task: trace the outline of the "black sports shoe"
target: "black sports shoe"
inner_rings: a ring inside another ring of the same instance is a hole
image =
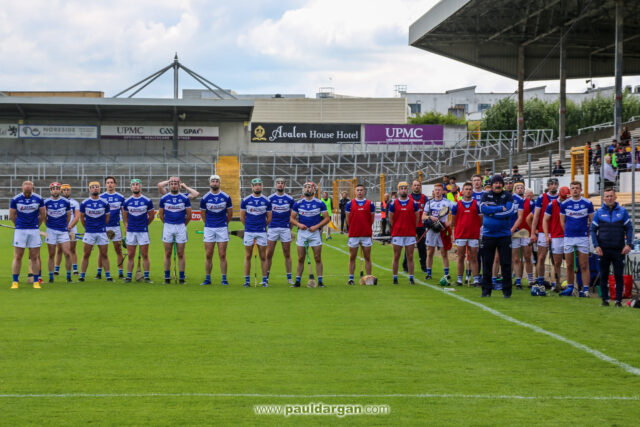
[[[77,279],[81,282],[84,282],[85,280],[85,278],[83,277],[79,277],[79,279]]]
[[[620,301],[616,301],[615,306],[616,307],[622,307],[622,305]]]
[[[186,280],[184,279],[179,279],[179,284],[185,284],[186,282]]]
[[[123,281],[125,283],[131,283],[132,281],[133,280],[129,277],[125,277]]]
[[[320,288],[326,288],[326,287],[323,283],[319,283],[317,287]]]
[[[97,274],[95,277],[95,279],[101,280],[100,279],[102,278],[101,274]]]
[[[68,278],[66,279],[67,283],[76,283],[70,278]]]
[[[73,273],[71,274],[75,275],[79,275],[79,272],[77,271],[73,271]]]
[[[456,286],[463,286],[463,282],[459,281],[457,281],[456,284]]]
[[[398,285],[398,281],[397,278],[394,278],[393,280],[393,284],[396,285]]]
[[[164,280],[164,284],[169,285],[167,284],[171,284],[171,279],[169,278],[165,278]]]
[[[124,279],[124,277],[125,277],[123,273],[120,273],[118,277],[120,279]]]
[[[350,279],[349,278],[347,285],[354,285],[354,280]]]
[[[425,276],[425,280],[430,280],[432,277],[430,274]]]
[[[295,282],[294,284],[289,287],[294,288],[299,288],[301,287],[301,283],[299,282]]]
[[[409,284],[411,285],[415,285],[414,279],[410,278],[409,280]]]
[[[53,274],[56,276],[60,275],[58,274],[60,273],[56,271],[55,270]]]
[[[106,277],[106,282],[114,282],[114,279],[111,277],[107,278]]]
[[[153,281],[149,278],[145,278],[144,281],[145,283],[149,284],[153,284]]]
[[[608,306],[610,305],[608,301],[607,300],[603,300],[601,306]]]
[[[48,283],[54,283],[54,279],[52,278],[51,277],[48,281]]]

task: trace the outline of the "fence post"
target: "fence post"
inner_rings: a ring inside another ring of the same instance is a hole
[[[549,158],[548,156],[549,162],[549,176],[552,176],[553,168],[553,163],[552,154],[553,156],[552,150],[549,150],[548,152]]]
[[[529,153],[527,154],[528,172],[528,187],[531,188],[531,173],[532,175],[531,166],[531,153]]]

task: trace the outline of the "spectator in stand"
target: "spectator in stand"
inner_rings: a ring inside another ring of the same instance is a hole
[[[625,172],[627,169],[628,157],[626,149],[623,147],[619,147],[615,155],[616,166],[618,171],[621,172]]]
[[[453,192],[457,195],[458,194],[460,190],[456,182],[456,178],[452,176],[452,177],[449,178],[449,183],[445,189],[445,193]]]
[[[386,230],[388,214],[389,211],[390,197],[389,193],[385,193],[383,197],[383,200],[381,204],[381,236],[386,236],[387,234]]]
[[[346,222],[346,206],[349,201],[346,190],[342,192],[342,197],[339,202],[340,218],[341,218],[340,225],[340,229],[341,233],[344,233],[345,229],[348,233],[348,225]]]
[[[557,160],[555,164],[555,166],[553,170],[552,175],[556,177],[563,176],[564,176],[565,172],[565,170],[562,164],[561,160]]]
[[[622,130],[620,137],[620,144],[624,147],[628,146],[630,145],[631,135],[627,127],[625,125]]]
[[[615,151],[617,144],[617,140],[615,139],[613,139],[611,143],[607,148],[606,151],[609,153],[611,153]]]
[[[442,181],[443,188],[445,193],[448,191],[448,187],[450,183],[451,179],[448,175],[444,175]],[[455,178],[453,178],[454,182],[455,184]]]
[[[611,155],[605,155],[604,172],[604,188],[613,188],[615,185],[617,176],[617,172],[612,164],[612,159]]]
[[[592,151],[592,159],[591,164],[593,165],[594,171],[594,172],[598,174],[600,173],[601,159],[601,148],[600,144],[596,144],[595,148]]]
[[[515,182],[523,182],[523,176],[519,173],[518,166],[514,166],[512,169],[512,172],[511,177],[514,183]]]
[[[585,148],[588,152],[587,157],[588,155],[588,166],[587,171],[590,171],[592,166],[593,161],[592,156],[592,152],[591,141],[587,141],[585,145]]]
[[[488,184],[492,176],[491,169],[489,168],[485,168],[485,172],[483,178],[482,176],[483,181],[483,185]]]

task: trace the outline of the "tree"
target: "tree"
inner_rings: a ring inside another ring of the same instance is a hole
[[[466,125],[466,120],[462,118],[459,118],[451,114],[444,114],[433,111],[429,111],[410,119],[410,124],[431,124],[454,125]]]
[[[482,130],[512,130],[517,128],[517,103],[510,96],[499,101],[486,111],[482,123]]]

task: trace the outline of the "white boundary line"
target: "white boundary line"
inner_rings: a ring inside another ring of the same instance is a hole
[[[538,396],[504,395],[458,394],[431,394],[427,393],[421,394],[272,394],[250,393],[95,393],[64,393],[56,394],[38,393],[36,394],[0,394],[0,398],[118,398],[122,397],[133,398],[162,397],[200,397],[223,398],[303,398],[307,399],[326,398],[407,398],[430,399],[480,399],[503,400],[569,400],[592,401],[640,401],[640,396]]]
[[[532,330],[538,333],[546,335],[552,338],[586,352],[601,360],[615,365],[629,373],[640,376],[640,368],[635,367],[620,361],[599,351],[577,342],[529,323],[523,322],[478,302],[476,302],[456,294],[450,292],[445,294],[475,306],[504,320]],[[422,281],[414,277],[415,282],[427,287],[440,291],[442,288]],[[324,245],[342,253],[349,255],[349,253],[337,247],[324,243]],[[392,270],[372,262],[377,268],[391,272]],[[406,276],[406,273],[400,273]]]

